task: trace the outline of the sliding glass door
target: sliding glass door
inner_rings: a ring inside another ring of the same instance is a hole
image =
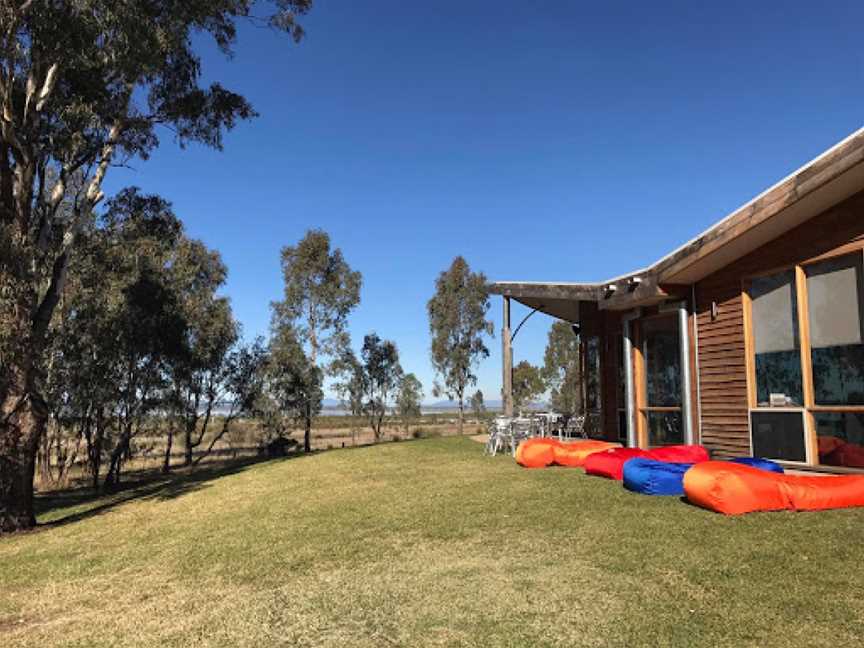
[[[676,314],[664,315],[641,320],[641,354],[644,365],[639,407],[643,433],[643,443],[649,447],[685,443],[682,421],[682,381],[679,321]]]

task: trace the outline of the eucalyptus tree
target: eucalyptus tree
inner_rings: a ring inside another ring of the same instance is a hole
[[[361,274],[351,269],[339,248],[331,249],[330,235],[320,230],[310,230],[296,246],[287,246],[282,249],[281,259],[284,282],[284,294],[282,300],[273,304],[274,330],[289,329],[301,345],[310,363],[324,372],[323,359],[336,360],[347,344],[346,328],[348,315],[359,304],[362,281]],[[316,414],[311,409],[306,411],[304,418],[304,451],[310,452],[312,422]]]
[[[323,371],[308,358],[296,333],[291,327],[284,324],[274,329],[269,343],[262,387],[256,403],[256,413],[261,420],[270,440],[285,439],[298,420],[305,422],[320,413],[323,400]]]
[[[171,288],[176,294],[179,311],[187,324],[181,352],[173,357],[169,365],[170,385],[167,400],[168,410],[179,424],[183,434],[184,452],[184,466],[192,464],[194,451],[203,443],[213,417],[214,409],[224,395],[223,385],[226,378],[226,365],[229,352],[239,338],[239,326],[233,316],[228,300],[217,295],[227,276],[227,270],[218,253],[208,249],[199,241],[184,239],[178,247],[167,273]],[[174,429],[169,426],[163,471],[169,471]]]
[[[514,405],[517,409],[528,407],[547,390],[542,375],[541,369],[533,365],[526,361],[521,361],[514,367],[512,383],[513,387],[513,399]]]
[[[476,418],[480,421],[485,413],[486,409],[483,392],[480,390],[476,390],[470,399],[470,406]]]
[[[433,366],[441,382],[435,384],[433,392],[434,396],[446,395],[449,399],[457,402],[459,411],[458,426],[460,435],[464,430],[464,407],[467,388],[476,384],[477,378],[475,372],[480,361],[490,355],[483,336],[493,336],[493,323],[486,319],[490,306],[487,279],[482,273],[472,273],[465,259],[458,255],[447,270],[441,273],[436,280],[436,291],[427,306],[431,338],[431,358]]]
[[[363,367],[352,350],[346,346],[331,365],[330,369],[337,379],[332,385],[342,405],[350,415],[351,423],[352,445],[356,445],[357,423],[364,415],[364,382]]]
[[[182,226],[165,201],[130,188],[111,200],[102,214],[89,220],[79,235],[80,253],[73,258],[56,317],[52,318],[46,388],[64,429],[73,431],[86,441],[87,459],[94,487],[98,487],[103,454],[111,452],[110,483],[118,481],[124,456],[129,456],[131,442],[153,411],[164,404],[162,396],[166,387],[166,361],[181,352],[186,323],[178,311],[176,295],[166,278],[166,271],[175,264],[175,251],[183,240]]]
[[[573,330],[571,325],[563,321],[556,321],[550,328],[544,356],[543,376],[549,390],[551,407],[569,419],[582,411],[582,380],[580,360],[580,340]]]
[[[253,415],[263,389],[267,358],[267,351],[260,337],[248,344],[238,343],[225,357],[213,389],[209,396],[214,401],[222,403],[224,407],[221,418],[221,424],[218,431],[213,434],[207,447],[193,462],[197,464],[209,455],[217,443],[227,435],[233,423],[239,418]]]
[[[376,441],[380,441],[382,437],[382,426],[388,405],[394,397],[402,382],[403,371],[399,361],[399,354],[395,342],[383,340],[375,333],[365,335],[361,355],[361,371],[364,396],[363,401],[363,409],[371,427]]]
[[[121,2],[93,2],[89,0],[3,2],[0,13],[0,255],[0,533],[34,526],[33,477],[36,450],[49,414],[42,377],[49,329],[86,221],[104,196],[103,184],[110,167],[135,157],[146,159],[158,145],[161,126],[182,145],[194,142],[221,149],[224,131],[255,114],[249,102],[216,82],[207,87],[201,85],[202,65],[191,44],[200,33],[212,37],[220,51],[230,55],[240,19],[255,19],[299,39],[303,33],[297,19],[311,7],[311,0],[220,0],[216,1],[128,0]],[[252,10],[269,13],[256,19]]]
[[[412,373],[408,373],[403,376],[398,387],[398,393],[396,399],[396,404],[397,410],[405,428],[407,434],[410,421],[421,418],[421,404],[424,397],[423,387],[421,381]]]

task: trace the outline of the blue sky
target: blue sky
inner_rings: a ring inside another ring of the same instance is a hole
[[[243,26],[234,60],[225,61],[206,40],[200,42],[206,76],[246,95],[262,115],[229,133],[224,152],[174,146],[169,134],[151,160],[112,171],[105,187],[110,191],[133,184],[170,199],[190,232],[221,252],[231,272],[226,290],[248,337],[267,332],[270,301],[281,297],[279,250],[314,227],[327,230],[353,267],[364,274],[362,304],[350,318],[355,346],[371,329],[399,344],[404,370],[417,373],[430,395],[432,381],[426,308],[436,275],[459,253],[491,279],[573,281],[601,280],[653,262],[864,124],[864,6],[859,2],[727,2],[721,3],[440,0],[435,2],[317,0],[305,23],[309,36],[299,45],[266,30]],[[541,361],[550,319],[538,314],[525,327],[514,345],[516,360]],[[500,391],[500,298],[492,298],[497,338],[489,341],[491,356],[479,368],[480,385],[489,400]]]

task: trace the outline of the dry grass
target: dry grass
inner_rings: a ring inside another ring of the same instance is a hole
[[[43,503],[45,528],[35,533],[0,540],[0,645],[6,646],[644,646],[860,646],[864,640],[861,544],[864,511],[838,511],[813,514],[760,514],[730,520],[671,499],[630,495],[617,484],[564,469],[521,471],[508,457],[484,458],[479,445],[466,439],[431,439],[328,453],[181,476],[147,485],[114,498],[87,502],[74,493]]]

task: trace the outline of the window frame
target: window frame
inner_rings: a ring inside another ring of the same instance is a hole
[[[817,405],[815,401],[810,333],[810,317],[806,269],[815,264],[842,257],[857,254],[864,256],[864,240],[858,240],[797,263],[780,266],[745,276],[741,283],[742,307],[744,322],[745,362],[750,450],[753,454],[753,436],[752,413],[762,411],[800,411],[804,417],[804,426],[806,457],[805,462],[783,460],[784,463],[811,466],[828,466],[820,463],[815,413],[855,413],[864,414],[864,405]],[[760,407],[758,403],[752,305],[750,290],[753,280],[793,270],[798,320],[799,350],[801,367],[803,402],[802,407]]]
[[[635,376],[636,397],[635,407],[637,422],[637,433],[638,447],[643,448],[656,447],[649,444],[649,414],[654,413],[662,414],[671,413],[678,413],[681,418],[681,433],[686,443],[686,438],[684,418],[685,414],[683,405],[684,397],[683,392],[680,397],[681,403],[676,406],[652,406],[648,404],[647,391],[647,383],[648,379],[646,349],[645,350],[646,338],[644,328],[646,322],[667,318],[671,318],[675,323],[677,333],[680,335],[680,323],[677,312],[669,312],[663,311],[637,319],[637,333],[634,345],[634,350],[637,358]]]

